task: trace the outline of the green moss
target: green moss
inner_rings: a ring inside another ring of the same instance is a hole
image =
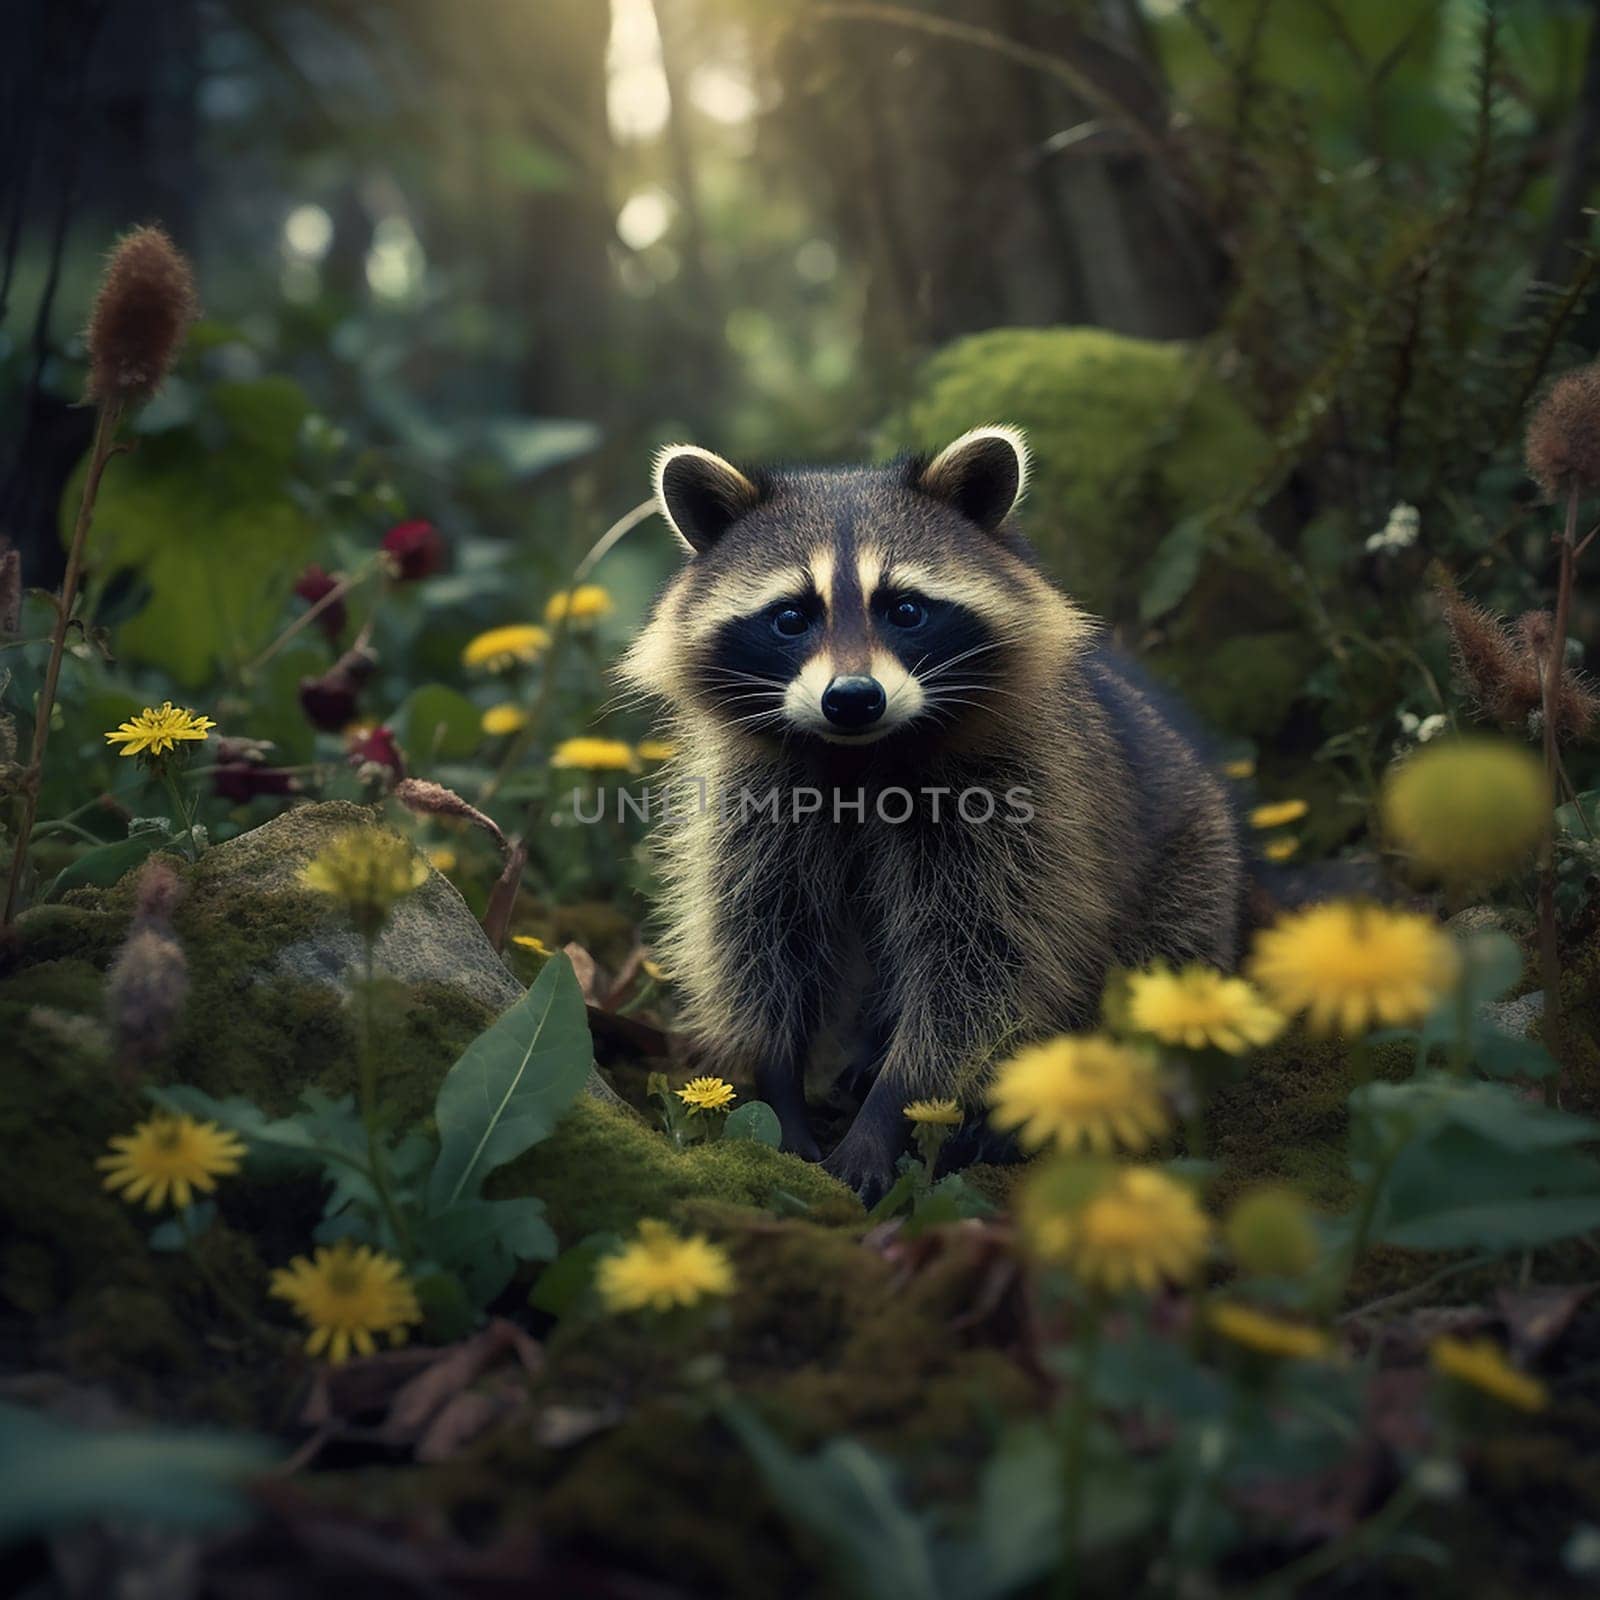
[[[1035,471],[1024,522],[1054,571],[1089,608],[1112,617],[1132,617],[1149,561],[1162,536],[1186,515],[1225,501],[1258,476],[1268,461],[1268,441],[1246,412],[1187,345],[1138,339],[1089,328],[1000,328],[962,338],[931,357],[919,376],[916,398],[886,431],[888,444],[933,450],[984,421],[1005,421],[1027,430]]]
[[[492,1180],[494,1194],[536,1193],[545,1200],[558,1237],[569,1243],[597,1231],[629,1231],[641,1217],[670,1217],[688,1200],[703,1198],[766,1208],[780,1190],[811,1206],[813,1215],[825,1221],[858,1221],[862,1213],[853,1196],[816,1166],[750,1141],[721,1141],[680,1151],[634,1113],[587,1098],[578,1101],[548,1140]]]

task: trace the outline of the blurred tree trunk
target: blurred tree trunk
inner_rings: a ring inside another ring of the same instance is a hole
[[[807,167],[848,248],[869,264],[869,326],[885,351],[936,344],[968,331],[1001,324],[1080,322],[1153,337],[1190,337],[1215,326],[1225,265],[1171,145],[1163,87],[1134,17],[1119,0],[1046,7],[1024,0],[943,0],[910,16],[824,16],[790,32],[776,59],[785,99],[778,116],[791,156]],[[969,30],[1036,54],[1026,64],[973,38]],[[1096,90],[1096,105],[1072,89],[1072,80]],[[960,34],[942,37],[935,31],[948,23]]]
[[[160,220],[181,243],[191,242],[196,193],[197,0],[153,0],[137,6],[118,6],[102,0],[30,0],[7,10],[7,48],[0,56],[0,249],[0,324],[24,355],[23,392],[6,406],[9,442],[0,446],[0,534],[21,548],[26,582],[51,587],[65,564],[55,528],[61,488],[88,444],[94,414],[44,385],[46,364],[65,336],[83,326],[88,306],[58,303],[62,262],[102,256],[119,230],[136,223]]]

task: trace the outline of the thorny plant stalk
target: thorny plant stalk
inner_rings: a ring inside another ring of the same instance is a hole
[[[125,409],[122,399],[107,399],[99,406],[87,473],[79,505],[51,639],[50,655],[35,714],[29,763],[22,778],[22,812],[17,828],[2,922],[9,924],[14,918],[34,822],[37,814],[45,754],[67,636],[81,576],[85,549],[101,480],[111,457],[127,447],[116,444],[116,434]]]
[[[1551,795],[1558,793],[1563,774],[1558,741],[1560,691],[1565,669],[1565,650],[1575,569],[1579,484],[1575,479],[1568,485],[1565,523],[1560,538],[1556,611],[1551,633],[1540,667],[1541,675],[1544,762]],[[1564,1031],[1560,987],[1561,976],[1557,930],[1555,824],[1552,816],[1541,848],[1539,882],[1539,940],[1541,975],[1544,992],[1544,1041],[1559,1063],[1563,1057]],[[1554,1105],[1559,1085],[1559,1072],[1545,1081],[1546,1101]]]
[[[394,1201],[389,1183],[379,1124],[376,1034],[376,958],[377,929],[365,929],[363,933],[364,951],[363,1000],[359,1047],[359,1072],[362,1118],[366,1133],[369,1175],[381,1210],[403,1258],[409,1263],[414,1258],[414,1249],[408,1228]]]

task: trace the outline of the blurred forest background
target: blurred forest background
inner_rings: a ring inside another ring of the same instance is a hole
[[[120,637],[123,651],[195,685],[269,638],[299,560],[347,557],[402,514],[436,522],[455,554],[402,647],[453,666],[462,638],[557,584],[604,527],[644,497],[649,449],[686,436],[739,456],[847,457],[942,440],[985,419],[1022,423],[1042,459],[1030,522],[1058,570],[1229,737],[1332,765],[1356,798],[1406,727],[1447,711],[1445,646],[1417,608],[1432,563],[1506,613],[1542,599],[1550,527],[1518,465],[1524,408],[1548,375],[1600,345],[1589,240],[1600,131],[1600,33],[1592,0],[438,0],[26,0],[11,6],[0,147],[0,529],[22,548],[30,584],[57,580],[61,494],[89,439],[77,328],[105,247],[124,225],[159,219],[196,259],[207,313],[179,380],[141,419],[140,499],[102,500],[99,620],[120,623],[163,593],[158,544],[237,637],[171,645],[172,631],[216,625],[160,603]],[[671,553],[650,537],[606,568],[624,635]],[[1361,819],[1335,807],[1321,844],[1338,844]],[[165,447],[188,475],[158,478]]]

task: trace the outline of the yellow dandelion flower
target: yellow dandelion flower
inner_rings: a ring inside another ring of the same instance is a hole
[[[650,979],[659,985],[669,981],[664,968],[657,962],[649,958],[643,958],[640,963],[640,970]]]
[[[1249,968],[1251,976],[1281,1010],[1290,1014],[1306,1012],[1313,1031],[1357,1035],[1375,1024],[1403,1026],[1420,1021],[1449,990],[1457,977],[1458,959],[1453,941],[1427,916],[1354,902],[1333,902],[1287,916],[1257,935]]]
[[[457,853],[453,848],[446,846],[432,846],[424,849],[422,853],[427,862],[438,872],[448,874],[454,871],[459,863]]]
[[[179,741],[204,741],[216,725],[213,720],[165,701],[160,708],[146,707],[136,716],[105,735],[107,743],[123,745],[118,754],[125,757],[147,754],[153,759],[173,750]]]
[[[668,741],[653,739],[640,740],[634,750],[640,762],[653,764],[666,761],[674,757],[678,751],[676,745]]]
[[[299,1257],[272,1273],[269,1294],[287,1301],[311,1329],[305,1347],[314,1357],[326,1352],[333,1364],[343,1363],[352,1351],[369,1356],[376,1350],[375,1336],[385,1335],[393,1346],[406,1342],[410,1328],[423,1320],[413,1287],[398,1259],[343,1239],[331,1247],[318,1247],[313,1258]]]
[[[1283,1319],[1239,1303],[1220,1302],[1212,1304],[1206,1314],[1206,1321],[1212,1330],[1232,1342],[1264,1355],[1289,1359],[1313,1360],[1326,1359],[1333,1351],[1327,1334],[1317,1328]]]
[[[527,713],[517,704],[506,702],[487,709],[483,712],[480,722],[481,731],[487,736],[498,737],[515,733],[526,725]]]
[[[306,888],[341,899],[360,929],[373,932],[384,922],[395,903],[427,881],[429,869],[425,860],[401,837],[377,828],[357,827],[341,831],[300,871],[300,881]]]
[[[682,1088],[676,1091],[678,1096],[692,1112],[725,1110],[737,1097],[732,1085],[719,1077],[703,1076],[692,1079]]]
[[[607,590],[600,585],[579,585],[571,592],[563,591],[552,596],[546,607],[545,614],[546,622],[553,625],[565,618],[575,625],[590,624],[614,610],[613,601]]]
[[[909,1103],[903,1109],[904,1116],[915,1124],[952,1127],[961,1124],[963,1114],[959,1102],[955,1099],[920,1100]]]
[[[104,1188],[117,1192],[131,1204],[142,1201],[153,1212],[171,1200],[178,1209],[190,1206],[196,1192],[209,1193],[215,1189],[217,1178],[236,1174],[246,1150],[239,1138],[210,1121],[202,1122],[190,1116],[159,1114],[137,1125],[130,1134],[116,1136],[109,1141],[113,1153],[96,1159],[97,1168],[105,1172]]]
[[[595,1285],[608,1312],[619,1313],[652,1310],[664,1312],[679,1306],[692,1306],[707,1296],[732,1294],[735,1284],[733,1268],[725,1252],[702,1235],[682,1237],[657,1220],[641,1221],[635,1240],[598,1263]]]
[[[1261,852],[1264,858],[1275,863],[1281,863],[1294,857],[1299,849],[1300,841],[1295,836],[1283,836],[1268,841],[1262,845]]]
[[[1086,1286],[1116,1293],[1133,1287],[1151,1293],[1165,1280],[1180,1282],[1191,1279],[1204,1260],[1211,1237],[1211,1225],[1188,1187],[1151,1167],[1112,1168],[1110,1175],[1074,1203],[1064,1205],[1048,1170],[1025,1190],[1020,1211],[1024,1235],[1032,1250],[1042,1259],[1069,1268]]]
[[[514,935],[511,940],[513,944],[542,958],[548,958],[553,955],[553,951],[540,939],[535,936],[527,935]]]
[[[1305,800],[1296,798],[1261,805],[1254,808],[1247,815],[1251,826],[1257,829],[1267,830],[1300,820],[1308,813],[1309,807]]]
[[[1098,1035],[1064,1036],[1025,1048],[1000,1067],[990,1094],[993,1125],[1003,1130],[1017,1128],[1024,1149],[1036,1149],[1053,1142],[1062,1150],[1083,1149],[1104,1152],[1119,1146],[1133,1152],[1143,1151],[1171,1127],[1152,1053]]]
[[[1430,1345],[1430,1363],[1437,1372],[1524,1411],[1539,1412],[1548,1405],[1548,1391],[1544,1384],[1512,1367],[1496,1344],[1490,1339],[1465,1340],[1443,1335]]]
[[[623,741],[594,737],[577,737],[561,742],[551,755],[550,766],[561,769],[602,770],[631,770],[635,765],[633,748]]]
[[[1382,796],[1382,818],[1388,835],[1424,873],[1446,881],[1466,883],[1494,880],[1521,866],[1536,847],[1549,822],[1551,799],[1543,765],[1523,746],[1488,738],[1461,738],[1424,746],[1388,773]]]
[[[1244,781],[1254,777],[1256,770],[1256,762],[1251,757],[1229,761],[1223,764],[1222,771],[1227,778],[1237,781]]]
[[[550,645],[550,634],[545,628],[535,624],[512,624],[489,629],[470,640],[462,652],[462,665],[494,673],[507,670],[519,664],[532,663]]]
[[[1202,966],[1191,966],[1177,973],[1160,965],[1130,975],[1127,981],[1127,1020],[1130,1028],[1168,1045],[1197,1049],[1213,1047],[1235,1055],[1270,1043],[1285,1027],[1285,1018],[1269,1006],[1251,983]]]

